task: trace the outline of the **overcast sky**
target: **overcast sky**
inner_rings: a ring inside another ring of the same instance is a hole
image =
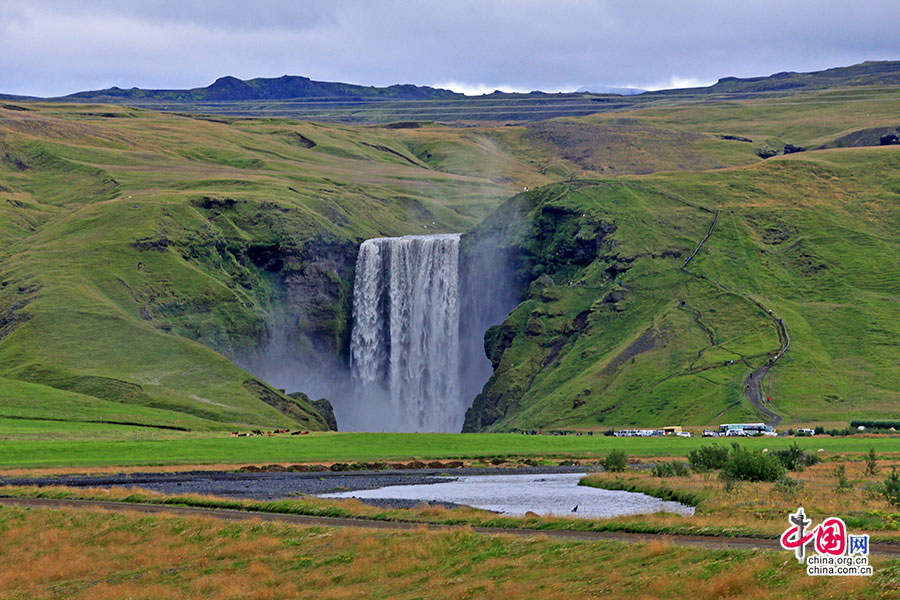
[[[900,59],[898,28],[900,5],[896,0],[771,0],[736,1],[646,0],[419,0],[203,0],[0,0],[0,93],[52,96],[105,87],[184,88],[205,86],[224,74],[243,78],[303,75],[316,79],[383,86],[398,83],[440,86],[466,92],[501,90],[571,90],[588,84],[652,89],[714,83],[719,77],[766,75],[781,71],[809,71],[873,60]]]

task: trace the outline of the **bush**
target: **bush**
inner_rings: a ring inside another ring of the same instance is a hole
[[[802,471],[807,467],[818,463],[820,460],[817,455],[811,455],[806,453],[794,442],[791,446],[785,449],[772,452],[771,454],[777,458],[787,470],[794,471]]]
[[[704,446],[692,451],[688,454],[688,460],[695,469],[719,469],[723,467],[728,459],[729,451],[727,447],[716,445]]]
[[[785,476],[775,481],[774,490],[789,498],[794,498],[804,485],[802,481]]]
[[[877,475],[878,471],[878,457],[874,449],[875,448],[870,447],[869,451],[866,457],[866,468],[865,472],[866,476],[873,476]]]
[[[720,476],[726,481],[730,479],[748,481],[775,481],[783,477],[785,473],[785,468],[779,459],[774,456],[764,453],[760,450],[751,450],[734,443],[728,456],[728,460],[722,468]]]
[[[671,463],[674,475],[681,477],[690,475],[690,470],[689,465],[679,462]]]
[[[611,472],[620,472],[626,469],[628,462],[628,456],[623,450],[613,449],[601,462],[601,463],[605,470]]]
[[[842,463],[834,467],[832,473],[837,480],[837,490],[839,491],[852,489],[853,485],[848,478],[846,474],[845,465]]]
[[[678,462],[661,462],[655,464],[652,469],[653,475],[657,477],[677,477],[687,476],[689,473],[689,468],[684,463]]]
[[[674,476],[671,466],[667,463],[655,463],[652,468],[652,472],[655,477],[665,477]]]
[[[856,432],[852,429],[848,428],[844,428],[842,429],[833,429],[826,432],[827,434],[834,437],[839,436],[847,436],[852,435]]]
[[[865,420],[853,420],[850,424],[851,429],[856,429],[860,426],[864,426],[867,429],[884,429],[886,430],[891,428],[900,429],[900,421],[887,421]]]
[[[736,490],[741,482],[723,471],[719,473],[719,478],[723,483],[725,492],[730,493]]]
[[[892,505],[896,507],[900,507],[900,473],[899,475],[895,466],[891,473],[882,485],[881,488],[881,492],[885,499]]]

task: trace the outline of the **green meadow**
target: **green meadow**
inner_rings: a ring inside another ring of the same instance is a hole
[[[314,433],[298,436],[232,438],[221,434],[192,435],[128,430],[121,432],[118,439],[85,439],[77,431],[49,426],[46,434],[37,439],[30,435],[33,422],[0,421],[6,432],[0,436],[0,467],[81,467],[157,465],[340,462],[394,460],[483,459],[517,457],[599,459],[615,448],[635,457],[685,456],[691,450],[706,444],[730,444],[731,440],[711,440],[700,438],[620,438],[603,436],[495,434],[336,433]],[[813,454],[821,448],[830,454],[865,453],[872,446],[879,453],[900,453],[900,444],[896,438],[882,437],[866,438],[849,437],[777,438],[748,439],[738,442],[756,448],[780,449],[795,443]]]

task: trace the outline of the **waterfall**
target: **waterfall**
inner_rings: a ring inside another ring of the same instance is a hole
[[[369,239],[361,245],[357,259],[353,304],[354,323],[351,338],[351,374],[354,390],[352,403],[341,416],[341,430],[457,432],[461,429],[467,404],[461,399],[459,373],[459,234]]]

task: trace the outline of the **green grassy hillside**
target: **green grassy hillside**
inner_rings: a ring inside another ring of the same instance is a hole
[[[449,127],[426,122],[365,126],[161,113],[119,106],[5,102],[0,113],[0,418],[27,419],[206,429],[265,427],[325,428],[325,421],[303,397],[289,398],[247,371],[266,376],[277,332],[298,368],[338,375],[346,365],[354,262],[359,241],[376,236],[473,230],[474,237],[498,232],[517,263],[526,298],[501,326],[486,332],[486,347],[497,370],[468,416],[469,430],[543,426],[604,428],[611,424],[705,423],[760,417],[742,395],[745,377],[779,351],[785,341],[776,319],[784,319],[792,345],[764,382],[774,410],[788,422],[898,416],[896,247],[897,146],[869,147],[897,127],[897,88],[882,85],[847,87],[748,99],[660,97],[622,110],[511,127]],[[681,266],[719,214],[716,226],[686,272]]]
[[[900,269],[898,147],[803,152],[738,169],[614,179],[573,181],[515,197],[501,212],[523,216],[519,226],[502,228],[489,219],[473,235],[501,231],[505,245],[523,248],[535,278],[526,299],[504,323],[486,334],[486,348],[497,369],[467,417],[467,430],[542,427],[605,427],[609,425],[686,423],[694,424],[763,419],[742,396],[747,375],[781,352],[777,319],[785,322],[791,345],[763,383],[773,410],[788,421],[843,420],[877,414],[900,416],[900,352],[894,342],[900,335]],[[716,214],[716,226],[686,271],[680,267],[709,230]],[[594,249],[587,255],[573,251],[580,246]]]
[[[328,126],[279,120],[230,120],[185,117],[124,108],[31,103],[0,111],[0,372],[3,399],[25,417],[136,423],[197,429],[246,426],[324,428],[324,420],[304,400],[288,398],[239,368],[229,360],[262,352],[276,320],[293,318],[296,352],[341,354],[347,343],[353,263],[358,243],[368,237],[430,231],[458,231],[470,227],[515,189],[548,181],[536,168],[507,154],[488,134],[432,126],[406,130]]]

